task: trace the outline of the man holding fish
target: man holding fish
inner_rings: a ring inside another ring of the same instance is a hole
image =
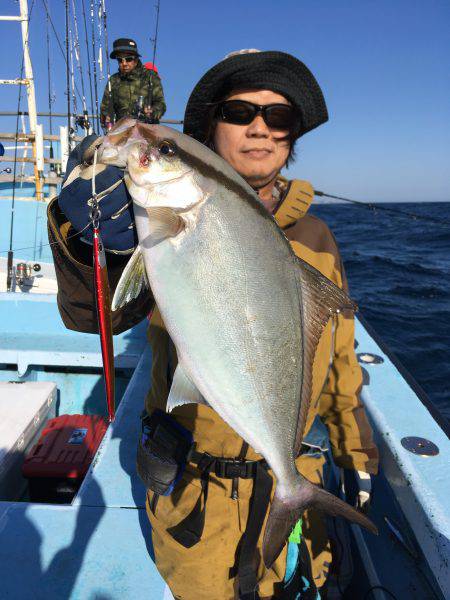
[[[177,422],[174,431],[192,435],[196,448],[190,448],[173,486],[162,492],[145,458],[146,437],[140,446],[138,469],[148,485],[148,513],[152,525],[156,564],[177,599],[215,599],[288,597],[283,585],[286,567],[286,540],[296,522],[303,516],[302,569],[312,562],[311,587],[324,588],[331,557],[324,518],[315,509],[345,517],[374,530],[367,517],[321,489],[324,462],[322,438],[317,437],[317,420],[325,424],[335,464],[360,484],[353,503],[362,508],[370,493],[370,475],[377,472],[378,455],[358,393],[363,380],[354,352],[353,303],[347,298],[345,276],[335,240],[325,224],[307,213],[314,191],[306,182],[284,180],[279,173],[293,155],[296,139],[329,119],[320,87],[306,66],[293,56],[280,52],[241,51],[228,56],[205,74],[192,91],[185,114],[184,135],[164,127],[121,120],[105,140],[87,140],[73,152],[61,198],[49,205],[49,228],[59,285],[58,300],[62,318],[69,329],[97,331],[93,294],[88,206],[93,169],[88,164],[97,153],[96,191],[105,191],[100,227],[108,256],[110,283],[115,292],[113,322],[116,333],[130,327],[147,315],[156,300],[149,329],[149,340],[153,349],[152,386],[146,402],[150,431],[155,418],[163,431],[169,419]],[[81,231],[82,239],[69,235]]]

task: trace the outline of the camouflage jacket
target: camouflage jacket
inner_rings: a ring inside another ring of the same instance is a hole
[[[155,72],[147,70],[140,61],[130,74],[123,75],[118,72],[114,74],[110,77],[111,89],[111,95],[109,92],[109,85],[106,86],[101,105],[100,113],[102,125],[104,124],[107,114],[113,122],[125,116],[137,116],[137,104],[140,96],[144,96],[144,105],[153,106],[153,116],[158,120],[165,113],[166,107],[161,80]]]

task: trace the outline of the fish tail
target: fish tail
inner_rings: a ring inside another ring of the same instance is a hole
[[[371,520],[365,515],[334,495],[313,484],[302,477],[299,485],[294,496],[287,501],[280,498],[277,494],[277,489],[271,505],[263,540],[263,557],[266,567],[270,568],[281,552],[293,528],[304,512],[310,508],[314,508],[329,515],[343,517],[354,523],[364,527],[376,535],[378,530]]]

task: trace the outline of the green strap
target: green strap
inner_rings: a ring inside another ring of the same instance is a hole
[[[302,519],[300,519],[295,525],[289,537],[289,542],[297,544],[300,544],[302,535]]]

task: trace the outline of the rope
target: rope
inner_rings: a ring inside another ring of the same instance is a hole
[[[335,195],[328,194],[322,191],[314,190],[314,194],[320,197],[327,197],[355,204],[374,211],[381,210],[405,216],[418,220],[427,221],[450,227],[450,221],[443,219],[438,219],[433,217],[418,215],[419,214],[392,208],[384,206],[380,203],[376,204],[359,201]]]

